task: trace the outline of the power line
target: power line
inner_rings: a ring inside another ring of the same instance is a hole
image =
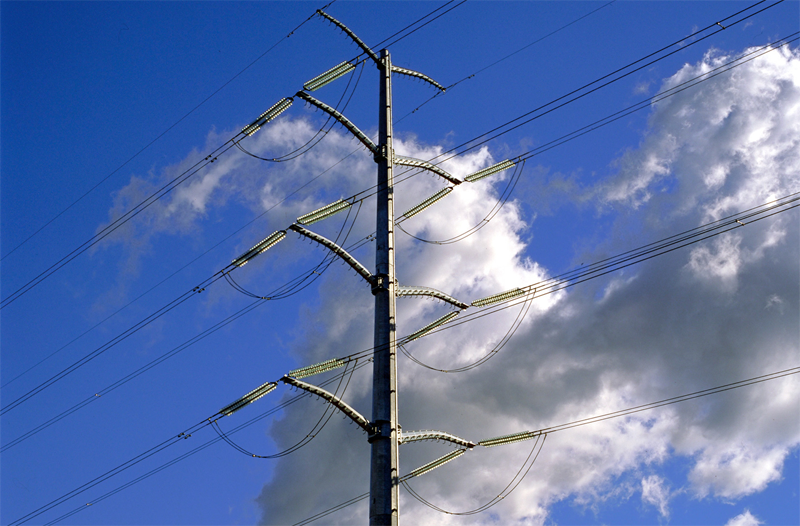
[[[220,321],[169,351],[156,358],[108,386],[98,391],[43,423],[1,447],[0,453],[18,444],[82,408],[104,396],[207,337],[258,307],[266,301],[285,298],[308,286],[310,283],[303,285],[303,281],[310,277],[312,283],[328,268],[335,258],[327,255],[321,263],[301,279],[296,279],[276,289],[276,295],[269,297],[256,297],[256,301],[250,303],[238,311]],[[149,316],[81,359],[15,400],[2,409],[1,415],[16,407],[76,370],[168,312],[188,299],[187,294],[203,292],[207,286],[219,280],[218,274],[228,277],[225,268],[208,280]],[[341,236],[347,225],[346,218],[336,240]],[[355,221],[355,217],[344,239],[349,236]]]
[[[771,46],[766,46],[729,62],[704,74],[694,78],[670,89],[655,95],[652,97],[633,106],[629,108],[637,107],[637,109],[641,109],[647,106],[641,106],[651,100],[662,100],[667,97],[675,94],[697,84],[697,83],[702,82],[729,70],[751,60],[767,52],[775,50],[776,48]],[[471,368],[478,365],[483,362],[482,360],[490,358],[496,351],[492,351],[483,358],[474,364],[469,366],[465,366],[454,369],[446,369],[453,372],[459,371],[468,370],[464,367]],[[415,361],[421,365],[437,370],[445,370],[438,367],[429,366],[421,362],[415,358],[403,347],[401,345],[401,350],[411,359]],[[23,399],[19,399],[11,404],[14,404],[3,409],[3,413],[10,409],[14,407],[31,396],[36,392],[27,397]],[[612,271],[619,270],[619,268],[623,268],[625,267],[621,267],[612,269],[596,275],[592,277],[598,277]],[[460,324],[466,322],[466,320],[461,321],[461,322],[449,325],[448,327],[452,327]],[[548,294],[557,291],[562,289],[560,288],[556,288],[549,291]],[[548,143],[542,147],[548,147],[548,149],[553,146],[547,146],[552,143]],[[747,57],[751,57],[746,61],[742,61],[742,59]],[[780,45],[788,45],[788,41]],[[571,136],[577,132],[573,132],[572,134],[568,134],[568,136]],[[739,62],[733,66],[727,67],[735,63]],[[614,114],[610,117],[613,117],[619,114]],[[558,144],[562,144],[567,141],[563,141]],[[735,229],[740,225],[734,225]],[[761,53],[759,55],[753,56],[757,53]],[[578,131],[587,129],[585,127]],[[793,34],[795,35],[790,35],[790,37],[796,35],[797,33]],[[624,113],[628,109],[622,110]],[[590,129],[597,129],[597,127],[593,127],[595,128]],[[586,131],[582,132],[586,134]],[[743,215],[742,218],[746,218]],[[732,221],[730,224],[734,224]],[[702,79],[698,81],[697,79]],[[609,119],[607,118],[602,120]],[[615,118],[619,118],[618,116]],[[596,271],[592,271],[593,273]],[[727,68],[729,69],[722,69]],[[607,124],[608,122],[604,123]]]
[[[243,132],[240,132],[219,147],[201,161],[170,181],[165,185],[93,236],[9,295],[0,301],[0,309],[5,308],[54,273],[96,244],[170,192],[176,187],[216,160],[220,156],[236,145]],[[394,42],[401,40],[414,32],[417,28],[407,34],[397,38]],[[426,25],[439,16],[420,26]],[[88,195],[93,189],[84,195]],[[117,171],[122,168],[123,164]],[[110,177],[113,173],[106,177]]]
[[[541,429],[530,433],[538,433],[545,436],[552,433],[624,416],[702,397],[716,394],[800,373],[800,367],[795,367],[715,387],[638,406],[591,417]],[[308,524],[352,504],[366,497],[362,495],[319,513],[294,525],[294,526]],[[451,514],[440,508],[437,510]]]
[[[564,144],[564,143],[574,139],[598,128],[608,124],[633,112],[645,108],[644,104],[650,102],[655,101],[657,96],[664,95],[657,100],[661,100],[667,96],[673,95],[678,92],[674,92],[668,95],[663,94],[668,92],[663,92],[641,102],[636,105],[631,106],[625,110],[623,110],[603,119],[599,120],[594,123],[569,134],[565,135],[560,138],[550,142],[534,150],[529,151],[525,154],[522,154],[521,158],[529,158],[533,156],[544,152],[558,145]],[[19,375],[8,382],[2,387],[4,387],[18,378],[23,374],[27,373],[29,371],[40,364],[45,360],[61,350],[65,347],[69,345],[93,329],[98,326],[111,317],[132,303],[140,298],[145,294],[146,294],[155,288],[155,286],[148,290],[148,291],[141,295],[131,302],[124,307],[120,309],[110,316],[90,329],[86,331],[76,338],[71,341],[67,344],[59,349],[55,351],[39,362]],[[210,249],[205,252],[200,256],[174,273],[164,280],[161,281],[157,286],[159,285],[179,272],[198,259],[209,252],[214,248],[218,246],[223,242],[231,237],[241,230],[245,227],[243,227],[238,230],[220,242],[215,245]],[[415,236],[411,236],[421,241],[430,242],[439,244],[443,244],[456,241],[464,235],[468,235],[469,231],[456,237],[449,240],[439,241],[430,241],[419,238]],[[245,226],[253,223],[253,222],[261,217],[269,211],[267,210],[249,222]],[[482,222],[475,226],[473,231],[485,226],[486,222]],[[503,201],[501,198],[500,206],[505,203],[510,196],[510,192]],[[298,191],[299,189],[293,192],[285,197],[281,202],[285,201],[289,197]],[[324,174],[327,170],[318,176],[307,183],[303,187],[305,186],[314,180]],[[766,46],[760,49],[763,49],[761,50],[769,48],[768,51],[775,49],[768,46]],[[712,75],[714,76],[709,76],[699,82],[709,79],[717,75]],[[740,12],[730,16],[729,18],[746,10],[739,11]],[[351,155],[357,151],[359,150],[357,149],[349,154]],[[695,78],[700,78],[708,74],[705,74]],[[726,66],[736,61],[732,61],[725,65]],[[720,69],[725,66],[720,66],[722,67],[717,68],[713,71]],[[703,32],[704,30],[694,33],[697,34]],[[367,196],[375,194],[373,192],[367,195]],[[629,110],[631,110],[627,113],[623,113]],[[789,41],[792,42],[796,40],[796,39]],[[785,45],[789,43],[785,43],[781,45]],[[408,169],[407,171],[402,173],[408,173]],[[398,182],[402,182],[402,180],[398,180]],[[400,226],[399,228],[405,232]],[[406,27],[411,27],[412,24]],[[673,90],[678,87],[676,87],[671,89]],[[276,203],[272,208],[277,205]],[[422,17],[423,20],[426,17]],[[727,18],[726,18],[722,20],[727,20]],[[741,65],[741,63],[740,63],[736,65]],[[683,84],[689,84],[687,82]],[[613,120],[612,117],[616,117]],[[486,221],[488,217],[484,219]],[[583,17],[588,16],[587,14]],[[731,67],[736,67],[735,65]],[[343,159],[338,162],[341,162],[344,158]],[[431,161],[435,159],[434,157]],[[430,15],[425,15],[428,16]],[[713,26],[708,26],[711,27]],[[794,35],[789,35],[792,36]],[[788,38],[790,37],[785,37]],[[665,49],[667,48],[662,48]],[[748,56],[750,55],[745,55]],[[669,91],[671,90],[666,90]],[[530,121],[525,121],[528,122]],[[504,194],[505,196],[505,191]]]
[[[715,35],[726,29],[719,26],[716,22],[652,53],[559,97],[537,107],[519,116],[493,128],[474,138],[464,142],[428,160],[430,162],[469,145],[462,153],[478,147],[494,139],[580,99],[672,55]],[[609,78],[672,47],[678,48],[633,69],[559,104],[555,104]],[[783,2],[785,0],[780,0],[756,12],[749,14],[741,19],[730,22],[725,28],[729,28],[746,20]],[[719,22],[726,21],[766,1],[762,0],[751,6],[725,18]],[[698,38],[688,43],[685,42],[713,28],[720,28],[712,33]],[[503,129],[535,112],[534,116],[509,128]],[[499,133],[473,144],[477,140],[485,137],[495,132]],[[455,155],[441,160],[438,164],[455,156]]]
[[[528,292],[524,300],[507,300],[487,309],[482,309],[429,332],[430,334],[449,329],[512,307],[521,303],[524,307],[501,342],[481,358],[469,364],[446,369],[441,366],[430,365],[415,357],[407,350],[401,340],[400,348],[411,360],[427,368],[443,372],[463,372],[481,365],[496,354],[504,346],[517,330],[533,298],[548,295],[668,253],[743,226],[772,216],[800,206],[800,192],[798,192],[703,225],[600,261],[524,287]],[[184,343],[101,391],[102,395],[111,391],[200,340],[263,303],[258,300],[230,317]],[[97,399],[96,395],[90,397],[4,446],[2,450],[10,448]],[[339,358],[341,360],[355,360],[369,356],[378,349],[373,347]]]
[[[72,498],[121,473],[169,447],[189,438],[204,427],[211,425],[212,420],[219,416],[219,412],[180,433],[167,439],[98,476],[86,483],[68,492],[12,522],[9,526],[24,523],[64,503]],[[86,505],[82,506],[55,520],[56,522],[108,497],[178,462],[174,459],[151,471],[105,494]],[[251,419],[229,431],[228,435],[236,433],[310,395],[304,392],[295,396],[273,408]],[[182,460],[213,444],[223,440],[220,436],[183,455],[178,459]],[[344,377],[345,372],[332,377],[320,385],[326,385]],[[353,368],[349,374],[369,363],[365,361]]]
[[[544,428],[532,432],[544,435],[603,421],[682,402],[789,376],[800,373],[800,366],[757,376],[665,399]],[[63,503],[67,500],[116,475],[160,451],[164,449],[169,442],[187,433],[187,431],[167,440],[68,493],[11,523],[10,526],[23,523]],[[176,458],[167,462],[127,483],[120,486],[92,500],[91,504],[95,504],[177,463],[224,439],[217,437]],[[235,433],[273,414],[304,397],[309,393],[302,393],[232,429],[227,435]],[[307,524],[345,507],[364,499],[366,493],[295,524]],[[54,520],[52,524],[87,508],[85,504]],[[194,434],[200,425],[209,425],[209,419],[187,430]],[[325,385],[338,379],[346,373],[340,373],[320,385]],[[366,362],[357,367],[362,367]]]
[[[484,511],[492,507],[510,495],[520,484],[533,466],[542,450],[548,434],[539,434],[536,438],[530,452],[518,471],[509,483],[505,486],[501,492],[486,503],[470,510],[457,512],[453,511],[449,511],[433,504],[418,494],[410,485],[408,480],[401,481],[406,490],[417,500],[432,509],[448,515],[464,516],[473,515]],[[537,444],[540,448],[536,450]]]
[[[539,38],[531,42],[507,55],[468,75],[446,87],[450,91],[442,92],[438,92],[434,95],[420,104],[413,110],[405,115],[396,122],[400,122],[412,114],[415,113],[428,103],[437,98],[450,92],[453,88],[462,83],[473,78],[477,75],[487,70],[530,47],[564,30],[578,22],[586,18],[615,3],[618,0],[611,0],[611,1],[583,15]]]
[[[3,256],[0,261],[4,260],[8,256],[30,240],[91,193],[112,176],[132,161],[198,109],[254,65],[281,43],[290,37],[298,30],[315,16],[316,11],[288,33],[246,66],[181,117],[174,123],[102,179],[77,199],[49,220]],[[321,9],[325,9],[337,0],[332,0]]]

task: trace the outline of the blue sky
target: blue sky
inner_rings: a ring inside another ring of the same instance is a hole
[[[371,348],[372,296],[358,275],[336,262],[292,296],[267,302],[189,346],[184,345],[254,302],[222,280],[187,295],[255,243],[317,207],[370,189],[376,176],[372,157],[340,126],[333,126],[314,147],[291,161],[267,162],[233,148],[118,229],[28,290],[25,285],[230,138],[279,99],[295,94],[307,80],[360,52],[341,32],[312,13],[324,4],[300,2],[1,2],[0,133],[2,137],[0,399],[0,523],[9,524],[197,424],[248,391],[295,368]],[[401,284],[435,287],[466,302],[548,278],[800,191],[800,59],[795,42],[654,104],[647,98],[799,31],[800,2],[761,3],[709,38],[686,37],[752,5],[745,2],[616,2],[453,2],[435,13],[444,15],[390,45],[393,64],[423,72],[451,89],[432,100],[433,87],[402,77],[393,78],[396,153],[428,160],[456,147],[442,166],[458,177],[521,155],[644,100],[644,109],[526,160],[509,200],[484,228],[456,243],[430,245],[398,232],[398,279]],[[459,368],[482,357],[519,321],[510,341],[485,364],[462,373],[440,373],[400,356],[400,422],[404,430],[440,429],[473,440],[556,425],[799,366],[798,210],[791,210],[532,301],[523,319],[520,304],[413,342],[405,350],[434,369]],[[551,433],[531,470],[515,491],[485,513],[460,516],[435,512],[401,489],[401,521],[419,524],[797,524],[799,520],[800,383],[794,375],[617,419]],[[278,459],[253,459],[221,441],[98,503],[97,498],[218,437],[209,425],[30,521],[39,525],[84,506],[63,524],[292,524],[367,491],[367,438],[337,413],[318,431],[325,404],[304,398],[231,436],[236,445],[259,456],[273,455],[314,434],[306,446]],[[474,510],[500,493],[531,451],[533,442],[476,450],[412,482],[415,492],[443,509]],[[402,225],[409,234],[428,240],[447,240],[482,222],[515,175],[456,188],[446,199]],[[323,260],[324,250],[290,233],[282,243],[231,274],[244,290],[266,296]],[[338,2],[325,9],[373,46],[445,4],[428,2]],[[240,145],[253,155],[272,159],[299,148],[324,126],[325,115],[297,99],[289,110]],[[377,71],[368,64],[312,95],[342,111],[370,137],[377,134]],[[673,43],[674,54],[470,150],[468,141]],[[374,231],[374,201],[368,194],[360,205],[311,229],[349,246]],[[399,333],[408,334],[451,309],[443,303],[399,298]],[[444,181],[424,172],[397,185],[398,214],[445,186]],[[290,400],[296,393],[284,386],[219,423],[225,432]],[[445,443],[403,445],[400,470],[405,473],[451,450]],[[364,415],[370,414],[370,367],[353,372],[343,397]],[[365,523],[365,501],[317,521],[333,524]],[[133,333],[125,332],[178,298],[186,300]],[[164,355],[170,358],[112,390],[117,382]],[[352,253],[371,268],[371,242]],[[82,407],[22,441],[21,437],[85,402]],[[337,372],[307,379],[321,384]]]

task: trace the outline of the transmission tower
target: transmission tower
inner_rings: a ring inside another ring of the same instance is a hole
[[[400,296],[430,296],[458,308],[403,338],[402,344],[417,339],[455,318],[460,312],[470,306],[443,292],[427,287],[399,285],[395,273],[394,231],[395,227],[393,169],[395,165],[430,171],[450,184],[402,214],[401,219],[407,219],[421,212],[443,198],[464,181],[473,182],[501,172],[516,164],[509,159],[459,179],[429,161],[394,155],[392,140],[392,74],[399,74],[419,79],[444,92],[444,87],[424,74],[392,65],[389,50],[383,49],[379,56],[342,23],[319,9],[318,14],[339,28],[360,47],[363,53],[357,58],[340,64],[308,81],[295,96],[328,114],[355,136],[372,154],[377,166],[376,253],[374,274],[339,245],[305,228],[352,206],[354,199],[340,200],[300,217],[288,229],[325,247],[355,270],[370,286],[375,299],[372,414],[370,421],[334,394],[300,379],[345,366],[349,360],[335,359],[289,371],[280,381],[322,398],[342,412],[366,432],[371,449],[369,505],[369,524],[373,526],[397,526],[399,518],[399,485],[409,478],[419,476],[454,459],[475,446],[490,447],[538,437],[537,432],[526,432],[489,439],[475,443],[441,431],[424,431],[402,432],[398,420],[396,298]],[[309,94],[354,70],[363,61],[374,62],[380,74],[379,127],[378,145],[340,112]],[[460,448],[401,476],[398,465],[399,444],[424,440],[440,440],[455,444]],[[276,389],[277,382],[267,382],[220,410],[219,415],[228,416]],[[291,106],[294,98],[288,97],[278,102],[242,130],[243,137],[250,136]],[[273,233],[232,262],[234,269],[242,266],[286,237],[284,230]],[[482,307],[527,294],[520,288],[471,302],[471,306]]]

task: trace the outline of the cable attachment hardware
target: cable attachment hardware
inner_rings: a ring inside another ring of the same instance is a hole
[[[371,283],[372,286],[371,289],[372,294],[375,295],[383,291],[388,291],[390,282],[388,274],[376,274],[372,276]]]
[[[391,437],[392,430],[389,421],[377,421],[370,424],[372,430],[368,432],[368,439],[367,439],[370,444],[375,440],[382,437]]]
[[[373,158],[376,163],[378,163],[384,160],[389,160],[389,155],[388,148],[386,144],[382,144],[376,148],[373,152]]]

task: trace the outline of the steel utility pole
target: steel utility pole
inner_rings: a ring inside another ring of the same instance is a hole
[[[396,294],[394,239],[392,118],[391,59],[388,50],[384,49],[381,53],[380,107],[379,114],[379,154],[375,156],[378,164],[378,181],[376,232],[376,279],[372,289],[375,296],[373,387],[372,421],[376,431],[369,439],[371,446],[370,497],[369,525],[374,526],[397,525],[399,512],[398,504],[399,484],[398,458],[399,430],[397,424],[396,320],[395,314]]]
[[[396,296],[420,297],[428,296],[449,304],[456,309],[403,338],[402,343],[411,342],[447,323],[470,306],[443,292],[427,287],[398,285],[395,275],[393,165],[432,172],[450,184],[402,214],[401,219],[408,219],[436,203],[463,182],[474,182],[514,166],[514,162],[507,160],[469,175],[462,180],[429,161],[394,155],[392,136],[392,73],[422,80],[444,93],[444,87],[423,73],[392,65],[389,51],[384,48],[379,56],[343,24],[320,9],[317,13],[338,27],[359,46],[380,72],[379,136],[377,145],[353,123],[337,110],[308,94],[354,70],[360,64],[360,58],[344,62],[308,81],[295,96],[327,113],[341,124],[371,152],[377,165],[376,257],[374,274],[336,243],[305,228],[352,206],[357,197],[343,199],[304,215],[287,228],[331,250],[368,283],[375,298],[372,413],[370,421],[336,395],[300,379],[347,366],[353,359],[353,355],[329,360],[290,371],[279,381],[321,397],[342,412],[367,433],[371,449],[369,524],[373,526],[397,526],[399,519],[399,486],[401,482],[424,474],[446,463],[478,445],[491,446],[537,437],[535,433],[524,432],[475,443],[441,431],[413,431],[402,433],[398,421],[396,342]],[[440,440],[456,444],[459,448],[400,477],[398,461],[399,444],[426,440]],[[286,229],[273,233],[234,261],[232,267],[240,267],[286,237]],[[275,389],[277,382],[267,382],[221,410],[220,414],[228,416]],[[292,104],[292,97],[281,100],[241,131],[244,136],[250,136]],[[525,294],[520,288],[473,301],[472,306],[486,306]]]

